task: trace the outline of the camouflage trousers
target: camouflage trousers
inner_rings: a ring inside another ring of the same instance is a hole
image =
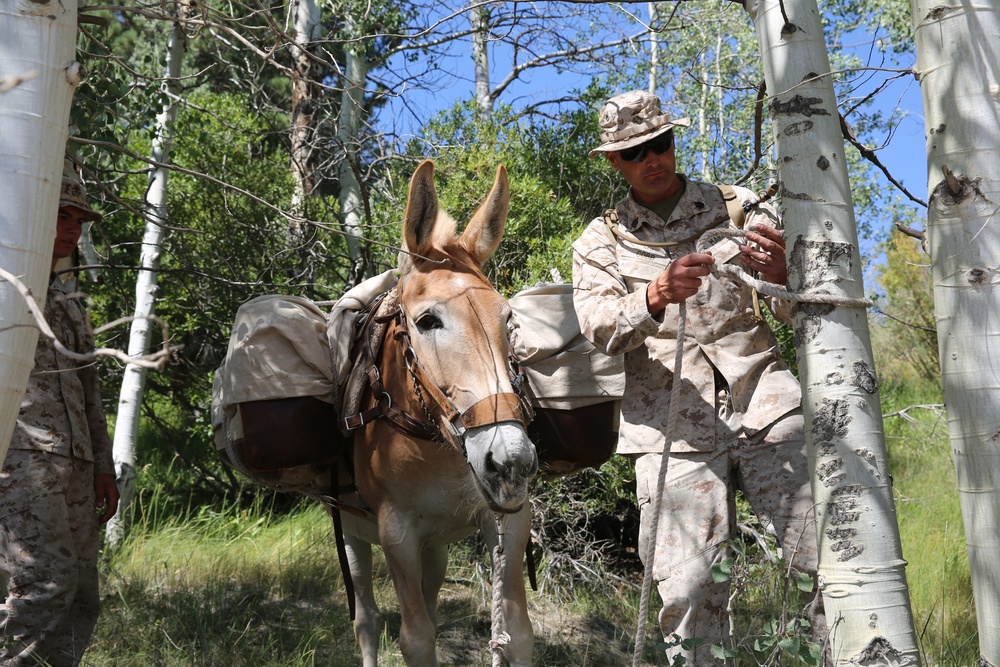
[[[93,464],[41,451],[10,450],[0,476],[0,572],[7,587],[7,597],[0,610],[0,665],[7,667],[32,665],[71,666],[78,664],[91,638],[100,610],[97,563],[99,548],[99,537],[95,501]]]
[[[686,666],[727,664],[711,655],[709,645],[727,643],[732,633],[728,608],[730,590],[729,581],[713,582],[712,568],[730,555],[728,545],[736,528],[735,490],[739,487],[766,529],[776,535],[784,557],[790,561],[794,569],[815,576],[817,568],[817,544],[815,520],[805,448],[801,410],[793,411],[762,432],[748,433],[740,425],[740,415],[728,412],[726,396],[720,396],[714,451],[670,453],[657,531],[653,575],[663,606],[658,617],[667,646],[668,665],[683,655]],[[639,548],[645,561],[652,517],[652,498],[656,491],[662,456],[656,453],[635,456],[638,501],[641,510]],[[809,608],[814,635],[821,636],[827,631],[819,595]],[[694,650],[682,648],[678,639],[702,639],[704,643]]]

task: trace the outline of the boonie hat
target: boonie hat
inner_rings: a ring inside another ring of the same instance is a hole
[[[608,100],[602,108],[599,115],[601,145],[589,152],[589,157],[594,158],[597,154],[622,150],[644,143],[676,127],[689,127],[690,118],[672,120],[662,111],[659,97],[640,89],[615,96]]]
[[[101,222],[103,218],[101,214],[92,209],[88,204],[86,190],[82,180],[74,174],[63,173],[60,194],[59,207],[73,207],[83,211],[88,219],[94,222]]]

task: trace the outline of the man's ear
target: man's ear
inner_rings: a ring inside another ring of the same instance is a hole
[[[613,151],[609,152],[604,153],[607,159],[614,168],[618,170],[618,164],[616,159],[617,157],[617,152]]]

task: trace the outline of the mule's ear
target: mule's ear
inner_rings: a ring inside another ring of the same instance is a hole
[[[469,222],[460,240],[463,246],[480,267],[493,255],[500,243],[504,232],[508,210],[510,194],[507,172],[505,167],[502,163],[497,169],[494,185],[483,204]]]
[[[411,178],[403,226],[403,242],[408,251],[418,254],[425,254],[430,247],[438,214],[438,201],[433,179],[434,165],[432,160],[425,160],[418,167]]]

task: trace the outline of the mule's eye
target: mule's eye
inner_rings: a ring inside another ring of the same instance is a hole
[[[437,316],[430,313],[425,313],[418,318],[415,323],[417,328],[422,334],[432,330],[443,328],[443,323]]]

